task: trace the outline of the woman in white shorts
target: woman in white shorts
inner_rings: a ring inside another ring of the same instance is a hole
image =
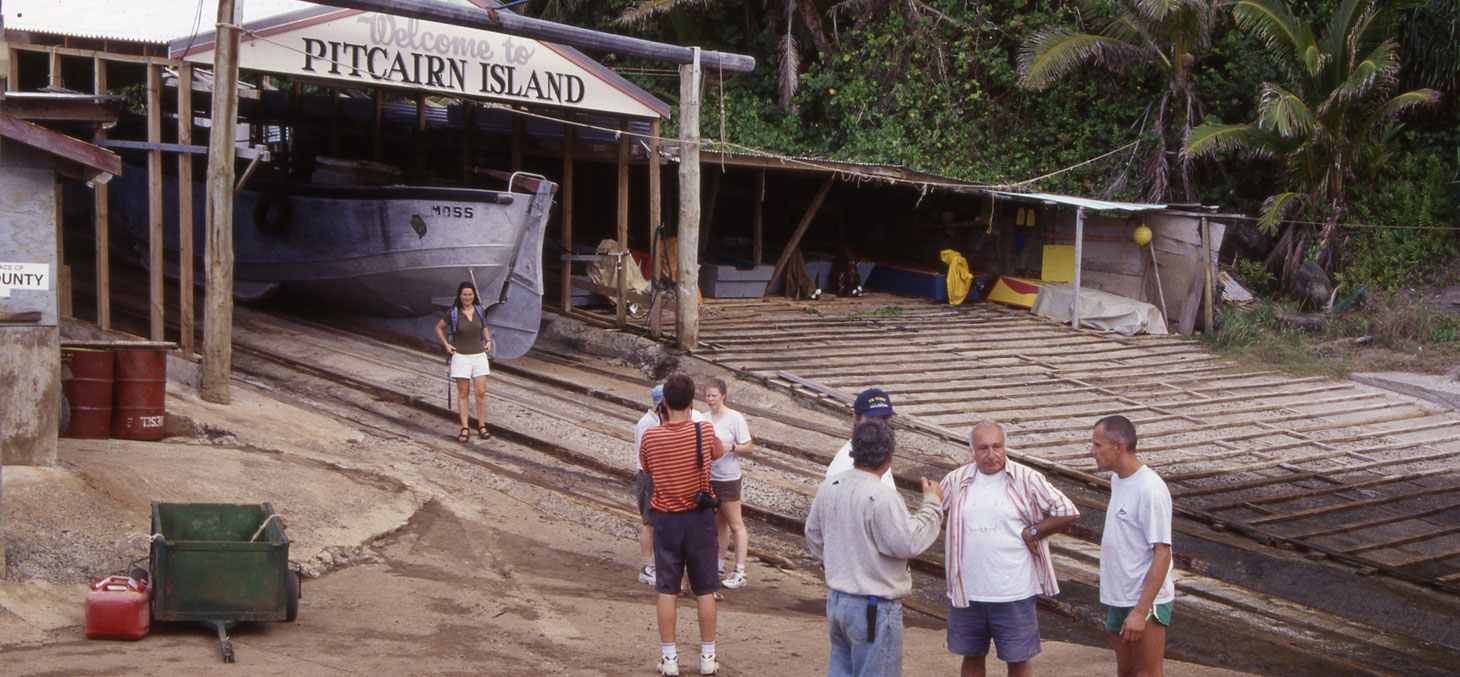
[[[479,435],[483,440],[491,436],[485,423],[486,409],[486,383],[489,372],[488,354],[492,344],[489,330],[484,321],[484,308],[477,303],[476,289],[469,281],[459,284],[457,296],[450,311],[436,324],[436,334],[451,356],[449,376],[456,381],[458,388],[458,408],[461,427],[458,437],[459,442],[468,442],[471,430],[469,424],[469,394],[475,392]]]
[[[719,537],[719,561],[722,567],[726,555],[733,542],[735,569],[727,575],[721,568],[723,587],[734,589],[746,585],[745,569],[748,547],[748,534],[741,515],[741,497],[742,475],[738,459],[753,453],[754,443],[744,416],[726,405],[727,385],[722,379],[713,378],[704,389],[705,399],[709,407],[709,417],[726,453],[712,462],[710,483],[715,495],[721,499],[720,508],[715,512]]]

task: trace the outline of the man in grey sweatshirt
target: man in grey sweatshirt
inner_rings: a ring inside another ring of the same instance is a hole
[[[893,431],[882,419],[871,419],[855,427],[852,439],[853,469],[834,474],[820,485],[806,521],[806,541],[813,555],[823,563],[829,592],[826,611],[831,644],[828,677],[900,676],[902,655],[902,608],[899,599],[910,593],[912,583],[908,560],[930,547],[939,536],[942,518],[942,490],[938,483],[922,477],[923,500],[918,512],[910,516],[900,494],[881,483],[881,476],[890,469],[895,443]]]

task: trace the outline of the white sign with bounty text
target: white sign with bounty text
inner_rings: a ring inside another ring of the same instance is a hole
[[[46,263],[18,263],[0,262],[0,297],[8,298],[13,290],[31,290],[46,291],[51,288],[50,266]]]
[[[641,89],[617,77],[577,51],[526,38],[451,25],[355,10],[345,10],[256,28],[241,37],[239,57],[240,68],[335,81],[360,87],[393,85],[427,90],[446,95],[481,98],[521,104],[571,108],[641,117],[667,117],[668,107]],[[213,63],[213,44],[201,41],[181,47],[175,44],[172,56],[196,63]]]

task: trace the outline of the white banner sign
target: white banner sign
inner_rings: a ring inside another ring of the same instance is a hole
[[[424,89],[447,95],[489,98],[514,103],[562,107],[642,117],[667,117],[667,106],[639,88],[598,69],[593,62],[577,52],[534,40],[445,24],[351,10],[256,30],[257,37],[246,34],[241,39],[239,59],[240,68],[352,83],[358,86],[395,85]],[[189,62],[212,64],[214,56],[212,45],[181,55]]]
[[[31,290],[46,291],[51,288],[50,265],[45,263],[12,263],[0,262],[0,297],[8,298],[13,290]]]

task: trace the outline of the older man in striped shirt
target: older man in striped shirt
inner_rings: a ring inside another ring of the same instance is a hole
[[[947,641],[950,651],[962,656],[961,677],[985,675],[985,659],[992,640],[1011,677],[1032,676],[1031,659],[1041,651],[1035,600],[1036,594],[1055,595],[1058,591],[1046,538],[1068,527],[1080,515],[1074,504],[1039,472],[1007,459],[1004,432],[999,424],[986,420],[970,429],[969,440],[974,462],[954,470],[941,481],[947,524],[945,547],[950,604]]]

